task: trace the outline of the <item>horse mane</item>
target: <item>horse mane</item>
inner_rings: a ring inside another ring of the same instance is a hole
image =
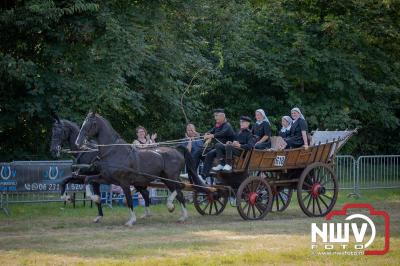
[[[96,114],[97,119],[98,118],[110,129],[111,133],[115,139],[122,140],[124,142],[125,142],[118,132],[114,129],[109,121],[100,115],[98,114]]]
[[[59,120],[65,125],[70,128],[71,128],[77,132],[79,132],[80,129],[79,126],[75,123],[71,121],[64,119]]]

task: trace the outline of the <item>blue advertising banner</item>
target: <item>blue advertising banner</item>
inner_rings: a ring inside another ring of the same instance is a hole
[[[72,160],[67,161],[16,161],[9,163],[0,163],[0,191],[30,192],[38,192],[42,191],[44,192],[59,191],[61,181],[65,178],[71,176],[72,172]],[[74,191],[83,190],[83,185],[67,184],[67,190]]]

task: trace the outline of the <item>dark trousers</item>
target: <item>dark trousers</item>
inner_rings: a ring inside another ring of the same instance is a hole
[[[292,149],[302,147],[304,144],[304,142],[302,138],[295,138],[291,137],[293,138],[288,138],[284,139],[287,144],[286,150],[287,149]]]
[[[267,149],[271,148],[271,141],[265,141],[267,142],[263,142],[261,143],[255,144],[254,148],[257,149],[264,150],[262,149]]]
[[[213,149],[207,153],[205,157],[202,173],[202,176],[205,177],[209,176],[209,173],[212,167],[213,161],[217,154],[216,149]]]
[[[230,165],[232,165],[233,161],[233,156],[239,156],[243,150],[238,148],[232,147],[234,146],[225,144],[217,143],[214,149],[207,153],[205,159],[202,174],[203,178],[205,175],[205,177],[209,176],[209,173],[212,167],[214,159],[217,158],[221,160],[221,164],[225,164],[225,160]]]
[[[233,156],[239,156],[241,153],[242,149],[236,148],[233,146],[229,144],[223,144],[219,143],[215,145],[216,153],[216,158],[220,159],[222,162],[223,165],[224,163],[224,159],[227,164],[232,165],[233,160]]]
[[[203,149],[202,151],[202,149],[198,149],[198,150],[192,152],[191,154],[195,165],[195,169],[198,169],[199,164],[202,158]]]

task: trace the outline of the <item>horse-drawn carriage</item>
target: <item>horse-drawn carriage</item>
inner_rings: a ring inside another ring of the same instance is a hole
[[[181,190],[189,190],[194,192],[193,201],[196,210],[203,215],[217,215],[223,212],[229,200],[236,199],[236,207],[242,218],[246,220],[255,220],[262,219],[270,211],[283,211],[290,203],[293,191],[295,188],[300,207],[307,216],[325,216],[334,208],[338,194],[338,183],[333,168],[335,155],[355,131],[316,131],[312,136],[310,145],[307,149],[303,148],[284,150],[276,150],[276,139],[272,138],[272,148],[268,150],[259,150],[243,151],[234,161],[233,170],[229,172],[217,172],[214,176],[219,183],[212,185],[201,184],[191,161],[191,157],[186,147],[180,146],[176,148],[160,147],[142,151],[137,150],[121,139],[106,119],[94,113],[89,113],[80,130],[65,121],[56,121],[53,130],[52,151],[58,152],[67,132],[73,132],[71,139],[75,140],[70,146],[82,146],[85,139],[95,139],[97,150],[86,160],[95,170],[84,173],[80,173],[63,181],[62,188],[69,182],[79,182],[93,185],[99,212],[95,220],[97,222],[103,215],[98,199],[100,183],[120,185],[124,191],[131,214],[131,217],[127,224],[132,225],[136,220],[130,195],[130,185],[134,185],[144,197],[147,207],[149,202],[146,187],[161,187],[168,188],[171,192],[166,205],[171,212],[174,208],[172,201],[176,198],[181,203],[182,215],[179,221],[184,221],[188,218],[184,200]],[[191,183],[181,181],[177,178],[185,163],[187,168]],[[85,153],[80,152],[78,158],[82,161]],[[88,195],[92,196],[90,189],[86,187]],[[61,193],[65,196],[65,187]]]
[[[201,215],[217,215],[223,212],[229,200],[232,196],[236,197],[236,207],[241,217],[246,220],[255,220],[262,219],[270,211],[284,211],[291,201],[293,190],[296,190],[299,205],[305,214],[309,216],[325,216],[334,208],[338,194],[338,183],[333,168],[334,159],[337,152],[342,147],[355,131],[314,131],[309,149],[301,148],[286,150],[274,150],[276,140],[272,138],[272,148],[268,150],[261,150],[243,151],[240,156],[235,159],[232,172],[215,172],[215,178],[221,183],[217,185],[210,185],[207,192],[199,192],[195,189],[193,201],[196,209]]]

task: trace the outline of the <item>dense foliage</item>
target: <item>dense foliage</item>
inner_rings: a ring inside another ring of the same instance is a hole
[[[282,115],[287,115],[292,107],[297,106],[303,110],[311,129],[340,129],[360,127],[359,133],[345,148],[353,154],[400,153],[400,1],[346,0],[327,1],[321,0],[220,1],[200,0],[181,1],[73,0],[56,1],[50,0],[7,0],[1,2],[0,26],[0,160],[33,159],[48,159],[52,109],[61,117],[81,122],[90,108],[94,108],[111,121],[116,130],[128,141],[133,141],[136,125],[144,125],[152,132],[157,131],[160,139],[169,139],[183,136],[185,121],[180,102],[182,95],[184,108],[189,120],[194,122],[203,131],[213,125],[210,110],[216,107],[224,107],[234,124],[240,114],[252,115],[256,108],[265,108],[276,132]]]

